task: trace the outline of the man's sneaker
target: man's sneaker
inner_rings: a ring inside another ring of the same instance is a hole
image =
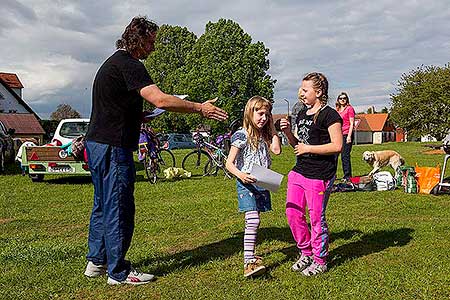
[[[126,284],[139,285],[145,284],[150,282],[154,279],[154,275],[145,273],[142,273],[132,268],[126,279],[123,281],[118,281],[110,277],[108,277],[107,283],[110,285]]]
[[[96,277],[104,275],[107,273],[107,265],[105,264],[99,265],[95,265],[93,262],[89,261],[88,262],[84,275],[88,277]]]
[[[301,254],[300,258],[293,264],[291,268],[293,271],[300,272],[304,270],[310,266],[313,262],[313,260],[312,256],[308,256]]]
[[[313,262],[309,267],[302,271],[302,275],[309,276],[313,276],[318,274],[323,273],[327,271],[327,266],[326,264],[322,265],[315,262]]]
[[[244,276],[246,277],[257,276],[262,274],[265,273],[266,269],[266,268],[262,263],[262,259],[259,257],[255,256],[255,259],[253,259],[244,264]]]

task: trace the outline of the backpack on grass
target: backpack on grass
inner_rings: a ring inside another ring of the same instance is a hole
[[[377,192],[378,191],[384,191],[391,190],[395,189],[396,185],[396,182],[394,178],[390,172],[386,171],[383,171],[373,174],[373,179],[376,185]]]
[[[415,168],[411,166],[400,166],[400,169],[402,173],[402,185],[406,193],[411,193],[415,194],[418,193],[418,187],[417,183],[416,176]]]

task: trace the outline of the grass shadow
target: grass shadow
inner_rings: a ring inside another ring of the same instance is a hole
[[[395,247],[401,247],[406,245],[413,239],[411,234],[415,231],[410,228],[400,228],[393,230],[381,230],[370,233],[364,234],[356,241],[340,246],[332,250],[329,255],[331,259],[328,266],[332,267],[339,266],[347,261],[351,260],[382,251],[388,248]]]
[[[172,272],[176,270],[201,265],[217,259],[226,259],[242,251],[243,235],[243,231],[235,234],[231,237],[220,241],[198,247],[193,249],[187,250],[170,255],[154,258],[145,259],[137,263],[137,266],[148,266],[157,263],[156,267],[151,270],[157,274],[164,275]],[[269,227],[271,228],[263,228],[258,231],[258,243],[263,241],[278,240],[292,242],[292,237],[289,228]]]
[[[234,235],[234,236],[217,242],[202,246],[193,249],[187,250],[170,255],[150,258],[137,262],[136,266],[140,267],[144,266],[148,266],[155,263],[158,265],[151,271],[162,276],[173,272],[176,270],[200,265],[216,259],[225,259],[235,254],[241,250],[243,234],[242,233]]]
[[[67,176],[55,178],[47,179],[44,178],[43,183],[53,184],[57,185],[68,184],[91,184],[92,182],[91,176],[85,175],[78,176],[74,175],[69,175]]]
[[[334,242],[334,241],[342,239],[347,240],[351,239],[358,235],[362,234],[362,231],[358,230],[345,230],[334,233],[335,232],[331,232],[330,239],[330,243]]]
[[[400,247],[409,243],[412,239],[411,235],[414,230],[410,228],[401,228],[393,230],[382,230],[371,233],[364,234],[359,230],[346,230],[337,232],[331,234],[331,243],[340,239],[348,240],[359,236],[358,241],[351,242],[333,249],[329,255],[330,259],[329,266],[334,267],[343,264],[344,262],[382,251],[391,247]],[[150,266],[151,271],[162,276],[168,274],[177,270],[201,265],[217,259],[226,259],[242,251],[243,237],[243,232],[239,232],[226,239],[192,249],[183,251],[169,255],[149,258],[136,262],[137,267]],[[288,261],[294,261],[298,254],[298,250],[294,243],[289,227],[269,227],[260,229],[258,233],[258,243],[277,240],[294,244],[290,247],[276,250],[273,252],[282,252],[287,257],[267,267],[272,269]],[[153,267],[150,265],[157,265]]]
[[[134,160],[134,164],[136,172],[144,170],[144,166],[143,162],[135,161]]]
[[[22,171],[19,165],[19,164],[11,162],[5,162],[4,169],[3,171],[0,171],[0,175],[15,175],[22,174]]]

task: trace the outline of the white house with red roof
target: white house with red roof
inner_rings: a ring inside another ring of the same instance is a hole
[[[355,117],[355,134],[356,144],[365,144],[369,143],[374,144],[380,144],[386,142],[392,142],[396,141],[396,135],[395,128],[393,124],[389,119],[389,113],[375,113],[373,114],[357,114]]]
[[[39,122],[40,118],[22,98],[22,92],[23,86],[16,74],[0,72],[0,121],[9,129],[11,128],[15,130],[14,137],[23,139],[32,138],[36,139],[40,143],[42,143],[45,132]]]

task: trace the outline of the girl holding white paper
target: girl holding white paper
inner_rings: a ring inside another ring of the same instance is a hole
[[[275,130],[272,115],[272,106],[271,102],[264,98],[259,96],[254,96],[247,102],[244,113],[243,127],[234,133],[231,138],[231,147],[226,164],[226,168],[237,178],[237,188],[239,211],[245,213],[244,252],[244,276],[246,277],[259,275],[265,272],[265,268],[260,257],[255,256],[255,248],[257,233],[260,222],[260,212],[271,211],[271,205],[270,192],[252,183],[256,183],[256,178],[250,174],[253,163],[266,168],[271,166],[270,150],[278,156],[281,152],[280,140]]]
[[[280,127],[286,135],[297,157],[297,162],[293,169],[288,175],[286,210],[286,216],[294,238],[300,251],[300,258],[292,265],[292,270],[299,272],[306,276],[316,275],[327,271],[327,262],[329,238],[328,227],[325,216],[325,212],[328,200],[336,174],[337,164],[336,156],[341,150],[343,142],[341,130],[342,119],[336,111],[327,105],[328,95],[328,81],[322,73],[309,73],[304,77],[298,94],[300,99],[309,109],[300,111],[296,119],[298,140],[291,131],[291,125],[287,119],[281,119]],[[311,231],[307,223],[305,214],[306,206],[308,207],[311,226]]]

